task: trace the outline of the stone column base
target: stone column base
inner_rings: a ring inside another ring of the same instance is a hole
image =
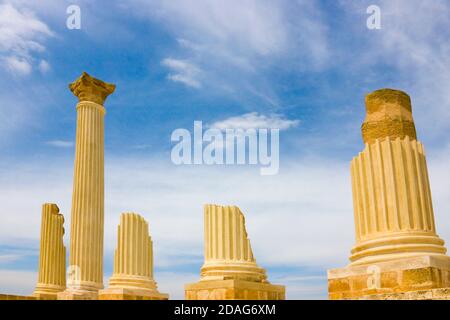
[[[328,270],[328,287],[329,299],[335,300],[346,299],[350,300],[371,299],[449,299],[450,281],[450,257],[443,255],[424,255],[415,257],[407,257],[400,259],[363,265],[349,266],[345,268]]]
[[[30,296],[24,296],[14,295],[4,294],[0,294],[0,300],[36,300],[36,297]]]
[[[64,291],[57,294],[57,299],[60,300],[97,300],[98,298],[98,292],[79,290],[81,291]]]
[[[57,293],[33,293],[33,295],[31,295],[37,299],[35,300],[56,300],[58,299],[57,295],[59,294]]]
[[[100,290],[98,298],[100,300],[168,300],[169,297],[168,294],[162,294],[155,290],[145,290],[121,288],[109,288],[104,290]]]
[[[65,291],[65,287],[61,286],[54,285],[48,284],[44,284],[38,283],[37,287],[32,295],[34,298],[35,296],[37,300],[57,300],[57,297],[58,293]]]
[[[379,294],[364,296],[360,297],[359,300],[450,300],[450,287],[445,289],[436,289],[417,291],[412,291],[404,293],[384,294]]]
[[[285,286],[239,280],[213,280],[209,281],[203,281],[193,284],[187,284],[185,287],[185,296],[186,300],[285,300]]]

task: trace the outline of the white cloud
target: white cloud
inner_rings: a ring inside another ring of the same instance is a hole
[[[139,145],[135,145],[131,146],[132,149],[139,150],[145,150],[150,148],[152,146],[149,144],[137,144]]]
[[[283,116],[278,114],[272,114],[268,116],[255,112],[251,112],[240,116],[232,117],[219,121],[213,123],[208,127],[212,128],[216,128],[221,130],[230,129],[249,129],[253,128],[258,129],[276,129],[285,130],[296,126],[301,122],[298,120],[291,120],[283,118]]]
[[[283,18],[283,13],[281,7],[266,0],[261,1],[249,0],[239,1],[235,0],[225,1],[215,1],[199,0],[194,2],[186,0],[168,1],[158,0],[150,3],[146,1],[134,1],[143,9],[148,8],[152,16],[167,23],[170,29],[185,36],[203,39],[207,42],[214,41],[224,45],[235,45],[241,48],[245,48],[262,55],[273,53],[283,50],[288,41]]]
[[[444,126],[445,134],[448,132],[450,116],[450,97],[449,93],[450,83],[450,31],[450,5],[448,1],[437,0],[426,4],[419,0],[401,0],[399,1],[382,1],[381,5],[384,16],[384,33],[379,42],[382,47],[382,59],[395,64],[403,75],[404,81],[409,83],[415,94],[416,102],[421,108],[416,108],[415,113],[420,124]],[[415,81],[410,81],[412,76]]]
[[[10,92],[0,95],[0,144],[3,148],[5,145],[14,143],[17,132],[25,132],[24,128],[30,128],[33,124],[33,117],[36,111],[34,105],[29,103],[29,98],[23,98],[13,92]],[[11,112],[11,106],[14,106],[14,112]]]
[[[0,56],[3,62],[10,71],[24,75],[29,74],[35,61],[35,54],[45,51],[45,47],[43,43],[45,39],[54,35],[47,25],[36,17],[33,12],[25,9],[18,9],[10,3],[0,4]]]
[[[184,292],[183,288],[185,284],[199,282],[199,274],[180,272],[155,272],[155,278],[158,284],[158,290],[162,293],[169,293],[169,299],[174,300],[185,300]]]
[[[51,140],[46,142],[47,145],[59,148],[69,148],[73,147],[74,143],[72,141],[56,140]]]
[[[374,82],[382,77],[388,87],[393,82],[412,96],[413,111],[417,128],[427,128],[425,134],[431,138],[447,139],[450,126],[450,97],[448,93],[450,86],[450,25],[450,3],[446,0],[440,0],[425,2],[418,0],[381,0],[377,2],[381,9],[382,23],[382,30],[371,31],[366,28],[353,29],[351,34],[366,40],[366,44],[357,49],[360,54],[354,54],[351,67],[358,66],[378,68],[375,72],[365,70],[367,74],[367,81]],[[372,0],[358,1],[341,0],[344,10],[350,13],[349,19],[356,22],[359,16],[366,17],[365,10],[369,4],[373,4]],[[390,68],[389,73],[393,76],[386,77],[386,65]],[[344,51],[346,58],[351,53]],[[365,26],[362,21],[360,26]]]
[[[193,64],[186,61],[171,58],[167,58],[162,61],[162,64],[171,70],[171,72],[168,76],[168,79],[175,82],[179,82],[184,84],[187,86],[198,89],[202,86],[198,78],[201,73],[201,70]]]
[[[283,275],[277,276],[272,278],[272,283],[278,284],[282,284],[286,286],[286,299],[321,300],[327,299],[327,278],[326,274],[319,276],[305,276]]]
[[[7,263],[15,262],[16,261],[23,257],[22,255],[18,254],[0,254],[0,264]]]
[[[0,287],[1,289],[0,294],[4,294],[29,295],[34,291],[37,282],[37,272],[27,271],[21,271],[0,269]]]
[[[152,1],[132,0],[133,12],[157,22],[172,33],[179,46],[173,49],[172,55],[182,56],[185,62],[202,70],[202,80],[182,74],[171,76],[172,80],[183,82],[194,87],[200,84],[212,92],[221,92],[243,102],[250,99],[257,99],[272,107],[278,105],[278,96],[274,88],[272,75],[265,74],[268,70],[288,67],[291,70],[316,70],[324,67],[329,60],[330,53],[327,42],[328,31],[323,22],[323,18],[317,6],[309,1],[303,0],[294,1],[244,0],[215,1],[201,0],[196,1],[182,0],[171,1],[159,0]]]
[[[41,73],[47,73],[51,68],[49,63],[45,60],[41,60],[38,67]]]
[[[31,73],[32,69],[32,67],[30,63],[26,59],[19,57],[13,56],[9,56],[2,59],[4,65],[11,73],[21,75],[27,75]]]

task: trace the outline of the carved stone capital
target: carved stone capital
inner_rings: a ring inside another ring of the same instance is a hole
[[[79,101],[88,101],[103,105],[107,97],[114,92],[116,87],[114,84],[110,84],[95,78],[91,76],[87,73],[83,71],[83,74],[75,81],[69,85],[70,90],[72,91],[74,95],[78,97]]]

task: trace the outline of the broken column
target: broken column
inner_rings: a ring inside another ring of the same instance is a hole
[[[351,163],[356,243],[352,250],[348,267],[340,269],[328,270],[329,295],[330,299],[407,299],[438,298],[447,293],[450,286],[450,259],[447,255],[443,240],[439,238],[436,232],[430,187],[425,154],[423,146],[417,139],[412,113],[410,97],[404,92],[388,89],[382,89],[369,94],[366,98],[367,115],[362,127],[362,133],[366,148]]]
[[[64,230],[64,219],[63,215],[59,213],[59,209],[57,205],[47,203],[42,206],[42,209],[39,264],[38,282],[35,290],[33,296],[39,299],[56,299],[59,292],[64,291],[66,284],[65,271],[66,273],[66,250],[63,242]]]
[[[108,288],[100,291],[99,296],[100,300],[167,300],[169,295],[159,293],[153,275],[153,244],[149,232],[148,224],[143,217],[133,213],[126,213],[121,215],[120,224],[118,228],[118,242],[114,258],[114,272],[110,279]]]
[[[270,284],[267,279],[266,271],[257,265],[246,230],[244,216],[237,206],[228,206],[206,205],[204,209],[204,255],[205,261],[201,269],[201,278],[199,283],[185,285],[185,295],[187,300],[235,300],[285,300],[285,286]]]
[[[114,92],[115,86],[92,77],[84,72],[81,77],[69,86],[74,95],[78,97],[76,140],[73,190],[72,201],[71,224],[69,266],[69,272],[66,291],[59,295],[58,299],[97,299],[98,290],[103,289],[104,197],[104,118],[106,111],[103,105],[107,97]]]

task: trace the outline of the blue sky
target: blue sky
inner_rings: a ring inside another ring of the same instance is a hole
[[[450,43],[450,4],[446,1],[393,0],[347,1],[282,1],[133,0],[108,3],[101,1],[9,1],[0,2],[0,291],[27,293],[32,292],[36,276],[41,203],[56,202],[66,217],[69,231],[76,99],[66,87],[84,71],[117,86],[117,91],[106,101],[106,180],[105,277],[111,273],[116,228],[121,211],[136,211],[148,219],[155,246],[156,279],[162,291],[181,298],[183,284],[198,279],[202,258],[202,205],[206,203],[237,204],[246,215],[257,262],[268,269],[270,280],[288,285],[288,298],[326,298],[326,268],[345,266],[353,240],[353,219],[348,163],[363,147],[359,129],[364,117],[364,94],[385,87],[401,89],[411,95],[419,137],[427,148],[438,231],[443,238],[450,241],[449,204]],[[269,128],[277,120],[299,124],[287,126],[280,134],[280,172],[277,176],[264,177],[252,166],[231,167],[175,166],[170,162],[171,132],[180,127],[192,131],[194,119],[207,124],[229,122],[245,119],[248,126],[263,119]],[[382,30],[368,30],[366,8],[372,4],[380,5],[382,15]],[[81,30],[68,30],[66,9],[72,3],[81,7]]]

